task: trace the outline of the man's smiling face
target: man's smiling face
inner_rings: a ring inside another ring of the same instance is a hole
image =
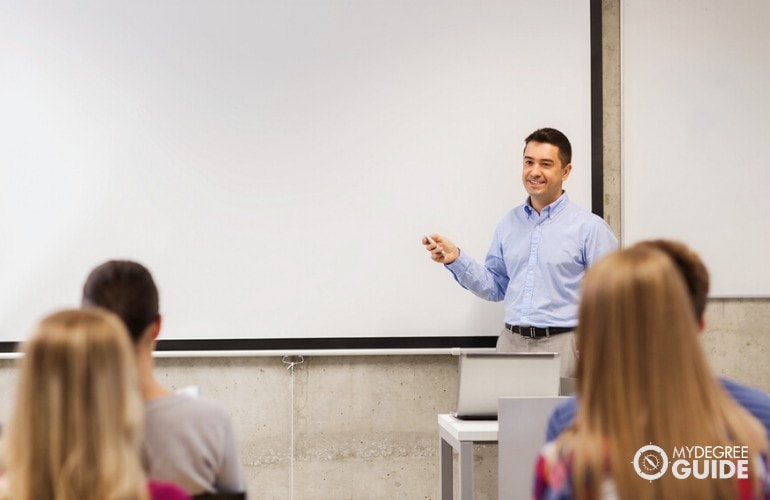
[[[549,143],[530,141],[525,147],[523,163],[522,180],[525,188],[530,197],[530,203],[539,213],[544,207],[554,202],[561,196],[563,181],[567,179],[572,168],[571,164],[563,165],[559,157],[559,148]]]

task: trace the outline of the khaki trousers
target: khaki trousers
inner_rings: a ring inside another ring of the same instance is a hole
[[[498,339],[496,349],[499,352],[559,352],[561,361],[561,378],[574,378],[576,375],[577,363],[577,352],[574,331],[562,333],[548,337],[538,338],[527,337],[514,333],[504,327]]]

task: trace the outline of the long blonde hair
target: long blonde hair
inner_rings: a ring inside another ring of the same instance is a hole
[[[58,311],[42,320],[28,343],[21,363],[15,407],[8,428],[4,429],[9,498],[16,500],[146,500],[148,496],[146,478],[141,466],[138,449],[143,416],[143,409],[138,390],[136,372],[129,338],[121,321],[111,313],[95,309]]]
[[[621,499],[732,498],[737,495],[736,481],[723,479],[705,480],[673,478],[670,471],[657,481],[647,481],[638,476],[631,463],[639,447],[652,443],[666,450],[687,445],[747,445],[752,453],[766,452],[767,442],[760,424],[726,394],[712,375],[697,339],[697,326],[685,285],[676,267],[666,254],[649,246],[638,245],[609,255],[589,269],[584,279],[579,312],[579,326],[576,332],[579,352],[578,371],[578,391],[580,402],[574,425],[558,439],[557,447],[563,455],[572,457],[573,486],[576,498],[599,498],[602,479],[609,471]]]

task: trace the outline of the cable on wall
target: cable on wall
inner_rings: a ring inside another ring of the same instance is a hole
[[[304,358],[301,354],[297,356],[283,356],[282,361],[290,372],[291,376],[290,401],[291,401],[290,432],[291,439],[290,446],[290,496],[291,500],[294,500],[294,459],[295,455],[294,408],[295,397],[294,396],[294,387],[295,383],[294,374],[294,367],[304,363]]]

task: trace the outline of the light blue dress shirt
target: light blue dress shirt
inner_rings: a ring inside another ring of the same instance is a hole
[[[605,254],[618,248],[618,243],[610,227],[603,219],[571,202],[565,192],[559,199],[546,207],[538,214],[527,202],[511,210],[499,221],[483,266],[461,250],[459,257],[447,267],[460,285],[487,301],[505,301],[505,322],[509,324],[542,327],[571,327],[577,325],[577,308],[580,283],[588,266]]]

